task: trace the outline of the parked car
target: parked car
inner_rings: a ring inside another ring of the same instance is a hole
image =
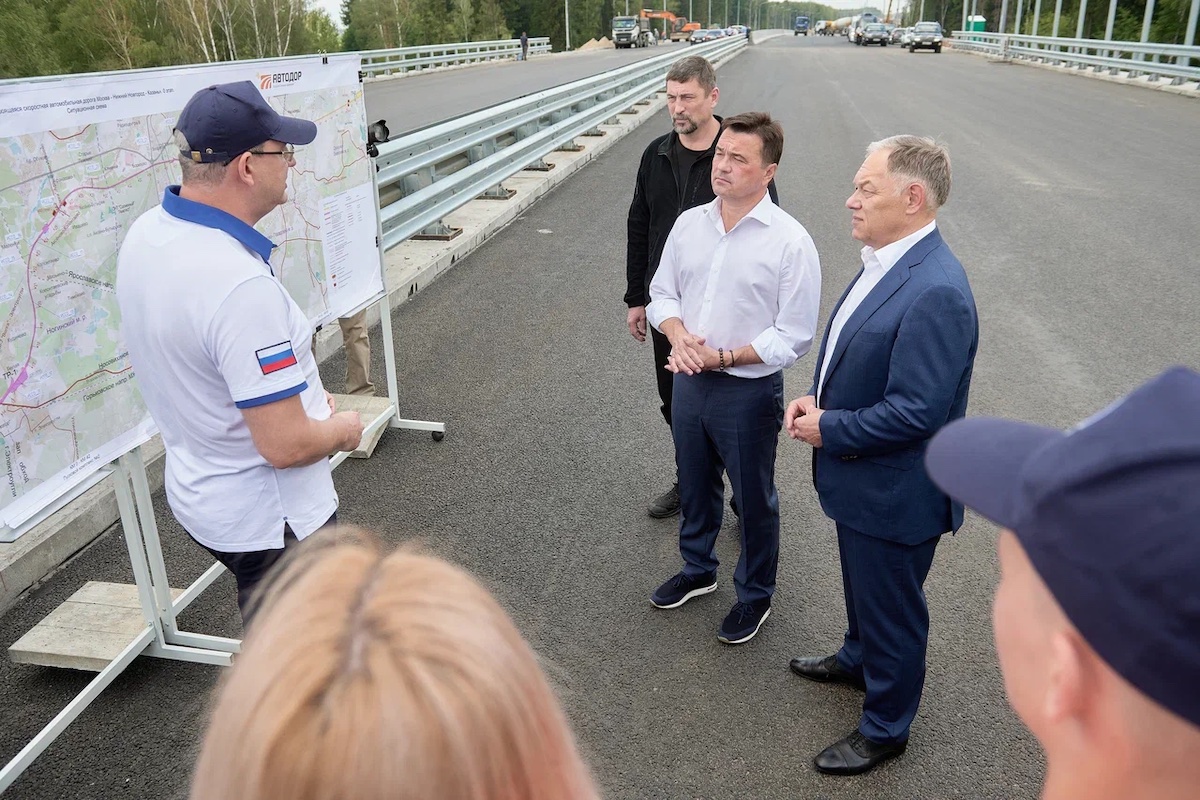
[[[879,23],[871,23],[866,25],[859,37],[858,44],[864,46],[872,44],[877,44],[881,46],[887,46],[889,39],[889,35],[886,25]]]
[[[724,31],[720,29],[700,29],[693,32],[689,40],[689,44],[693,44],[706,42],[721,38],[726,35]]]
[[[918,22],[913,28],[912,34],[908,45],[910,53],[914,53],[918,49],[931,49],[936,53],[940,53],[942,48],[943,32],[939,22]]]

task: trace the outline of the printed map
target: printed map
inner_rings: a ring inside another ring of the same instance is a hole
[[[126,230],[139,215],[158,204],[166,187],[180,181],[172,131],[177,111],[196,89],[215,83],[249,78],[269,87],[271,76],[241,65],[233,75],[206,70],[160,75],[149,85],[144,75],[128,83],[41,85],[36,93],[0,95],[0,456],[7,476],[0,485],[0,523],[13,527],[103,465],[154,433],[120,334],[120,316],[114,290],[118,250]],[[342,85],[275,95],[264,92],[279,112],[318,122],[318,140],[297,150],[297,163],[289,178],[289,202],[260,222],[258,228],[278,245],[272,256],[273,269],[311,319],[321,323],[339,312],[324,265],[321,227],[323,202],[345,191],[370,186],[372,165],[365,153],[366,129],[362,93],[356,63],[343,70]],[[71,125],[6,135],[16,120],[40,111],[50,122],[69,112]],[[30,98],[61,97],[62,113],[29,103]],[[162,110],[112,118],[112,108]]]

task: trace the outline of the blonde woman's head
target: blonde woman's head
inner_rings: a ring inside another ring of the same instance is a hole
[[[197,767],[192,800],[251,800],[286,797],[290,800],[572,800],[598,797],[563,713],[533,653],[495,599],[466,572],[435,557],[406,548],[386,554],[373,538],[346,528],[319,541],[307,542],[271,583],[237,660],[222,684]]]

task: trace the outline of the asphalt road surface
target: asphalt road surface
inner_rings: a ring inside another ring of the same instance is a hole
[[[685,43],[665,43],[645,48],[603,49],[536,56],[525,62],[499,61],[478,67],[445,70],[366,82],[365,104],[368,121],[385,119],[393,137],[462,115],[466,113],[625,66],[670,52],[685,53],[689,46]]]
[[[653,609],[647,595],[679,567],[674,521],[647,518],[646,501],[670,484],[673,452],[654,397],[650,349],[628,337],[622,303],[625,216],[639,152],[668,122],[660,113],[395,312],[403,415],[447,422],[444,442],[413,432],[388,432],[372,459],[339,466],[340,518],[370,526],[393,543],[413,539],[471,569],[495,591],[544,658],[606,798],[897,798],[1034,798],[1044,769],[1038,746],[1006,707],[991,640],[989,605],[996,572],[993,528],[972,515],[959,535],[942,541],[927,586],[932,617],[928,681],[908,753],[865,777],[837,780],[813,772],[811,756],[855,726],[861,698],[851,689],[812,684],[789,675],[786,662],[795,655],[834,652],[845,623],[833,526],[818,509],[804,446],[782,438],[777,465],[783,521],[779,584],[772,615],[755,641],[733,649],[716,642],[716,627],[734,600],[731,573],[737,555],[736,527],[728,520],[717,547],[723,562],[718,592],[670,612]],[[820,250],[824,275],[822,320],[859,265],[843,202],[868,142],[896,132],[929,133],[945,139],[954,155],[954,189],[938,223],[971,276],[983,328],[969,411],[1068,426],[1173,362],[1200,367],[1195,186],[1200,185],[1200,104],[1196,100],[965,56],[850,47],[840,39],[781,37],[754,47],[720,70],[721,114],[763,108],[777,115],[788,133],[778,181],[782,204],[809,228]],[[141,658],[25,774],[10,792],[19,798],[183,798],[218,669]],[[8,759],[84,685],[89,675],[0,663],[0,691],[5,699],[0,758]],[[115,529],[0,620],[0,643],[11,643],[88,579],[131,581],[122,539]],[[239,635],[232,579],[226,575],[190,608],[182,623],[200,632]],[[211,562],[174,524],[160,493],[156,500],[173,585],[184,586]],[[787,374],[788,399],[808,388],[812,354]],[[323,369],[329,387],[340,388],[342,362],[332,358]]]

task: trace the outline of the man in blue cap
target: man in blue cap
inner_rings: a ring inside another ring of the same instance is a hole
[[[1068,432],[1001,419],[974,418],[953,422],[932,439],[926,455],[927,472],[944,491],[1002,527],[998,543],[1001,577],[993,606],[996,646],[1011,706],[1042,744],[1048,760],[1043,799],[1169,800],[1200,797],[1200,373],[1174,367]]]
[[[167,187],[162,203],[134,221],[119,251],[117,289],[123,332],[147,407],[161,432],[166,452],[165,486],[172,511],[190,535],[230,569],[238,583],[238,602],[245,620],[253,588],[290,545],[334,521],[338,502],[327,456],[357,446],[363,429],[357,412],[334,413],[331,397],[324,391],[311,349],[312,326],[272,271],[268,260],[275,245],[252,226],[287,199],[288,171],[294,163],[293,146],[312,143],[318,133],[315,123],[277,114],[250,81],[205,87],[191,98],[178,117],[175,132],[183,185]]]

